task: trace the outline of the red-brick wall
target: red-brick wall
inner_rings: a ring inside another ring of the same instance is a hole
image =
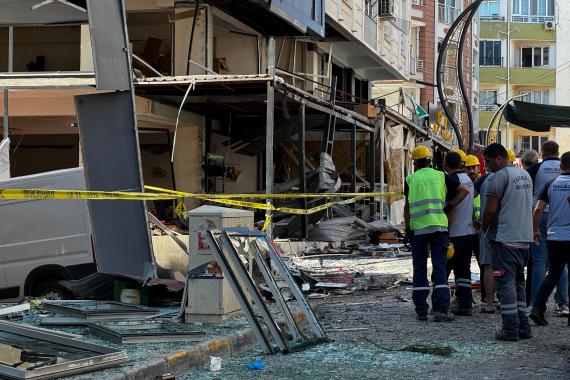
[[[419,44],[419,56],[418,58],[424,61],[424,68],[423,73],[425,82],[435,83],[435,66],[437,61],[436,40],[436,31],[435,27],[436,23],[435,6],[435,0],[425,0],[425,4],[422,6],[413,5],[413,7],[422,10],[424,15],[423,19],[417,19],[424,22],[425,26],[420,29]],[[430,87],[425,87],[420,90],[420,104],[424,109],[428,110],[428,103],[434,103],[434,88]]]

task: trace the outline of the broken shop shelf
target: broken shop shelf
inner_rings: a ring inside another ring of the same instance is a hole
[[[126,354],[120,350],[100,345],[89,343],[63,336],[54,332],[47,333],[37,328],[21,324],[0,322],[0,377],[10,379],[50,379],[64,377],[115,366],[127,362]]]
[[[144,343],[186,342],[198,342],[203,340],[203,333],[199,331],[182,330],[183,326],[173,322],[159,321],[132,321],[128,322],[88,323],[89,330],[98,335],[115,343],[121,344]]]
[[[44,309],[59,315],[88,320],[107,320],[130,319],[142,319],[156,315],[159,309],[150,308],[142,306],[126,304],[118,302],[108,301],[46,301],[43,305]]]

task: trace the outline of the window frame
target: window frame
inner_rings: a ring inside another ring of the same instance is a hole
[[[540,151],[542,144],[547,141],[549,137],[548,136],[528,135],[523,136],[518,136],[518,145],[519,151],[524,151],[529,149],[533,149],[537,151]]]
[[[519,63],[521,68],[542,68],[540,67],[546,68],[551,67],[551,45],[535,46],[530,46],[526,45],[520,47],[519,51],[520,57]],[[531,49],[531,66],[523,66],[523,49]],[[535,57],[537,56],[536,49],[540,49],[540,64],[538,65],[535,64]],[[546,65],[544,64],[545,52],[546,51],[548,52],[547,56],[548,62]]]
[[[479,10],[481,19],[482,18],[487,18],[489,19],[496,18],[500,17],[501,13],[501,6],[500,8],[501,2],[498,0],[489,0],[487,1],[483,1],[480,6]],[[494,14],[489,13],[491,3],[495,5],[497,9],[497,13],[492,13]]]
[[[479,60],[480,66],[495,67],[503,67],[502,46],[502,40],[481,40],[480,43],[479,56]],[[493,45],[492,49],[493,55],[489,57],[486,55],[487,49],[487,44],[492,43]],[[498,43],[499,49],[499,55],[497,58],[495,55],[495,48]],[[492,64],[487,64],[490,58]]]

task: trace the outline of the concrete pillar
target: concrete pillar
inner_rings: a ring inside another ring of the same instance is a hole
[[[86,25],[81,25],[80,42],[80,71],[85,71],[90,72],[94,71],[93,58],[91,40],[89,25],[85,24]]]

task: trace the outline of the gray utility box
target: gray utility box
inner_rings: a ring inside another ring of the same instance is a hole
[[[203,230],[220,229],[231,227],[244,227],[253,228],[254,222],[254,213],[251,211],[213,206],[202,206],[189,212],[189,255],[188,268],[189,272],[202,265],[209,264],[198,278],[190,279],[188,283],[188,302],[185,312],[185,320],[187,324],[198,321],[207,324],[219,323],[240,313],[241,309],[237,300],[227,280],[224,276],[213,256]]]

